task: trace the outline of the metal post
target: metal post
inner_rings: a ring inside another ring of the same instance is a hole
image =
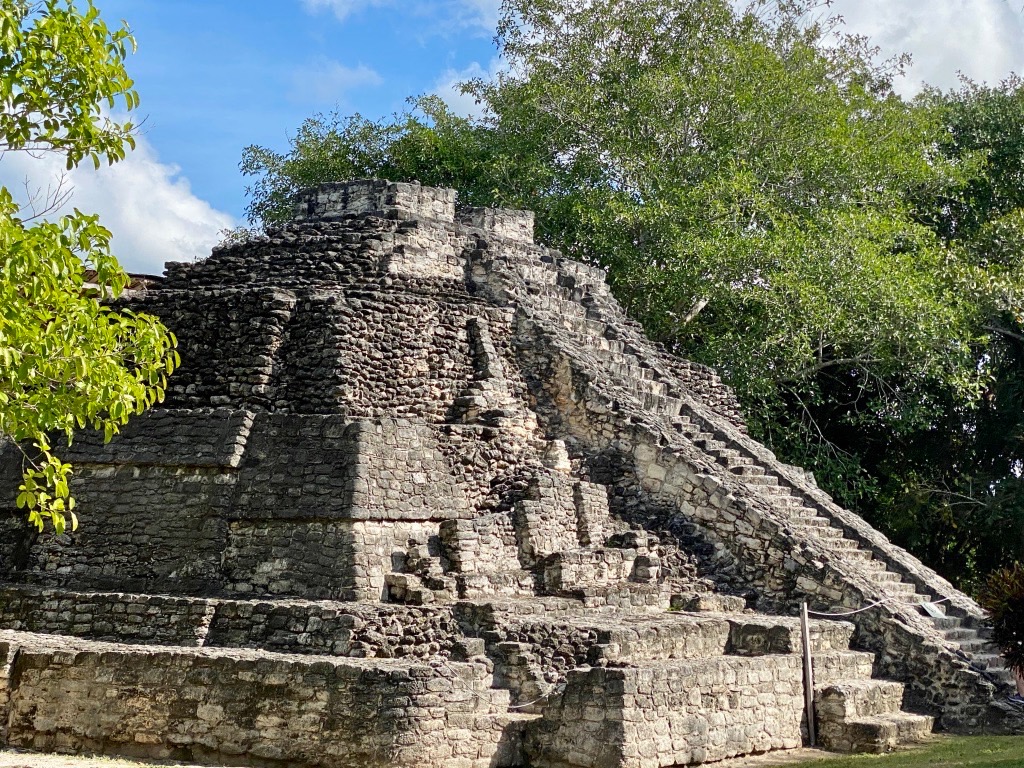
[[[814,747],[816,743],[814,712],[814,680],[812,663],[810,633],[808,611],[807,605],[804,601],[801,605],[801,627],[803,656],[805,699],[809,746]]]

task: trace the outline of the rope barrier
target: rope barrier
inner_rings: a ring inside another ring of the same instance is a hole
[[[896,602],[909,606],[920,606],[921,603],[908,601],[897,597],[884,598],[861,608],[852,611],[836,613],[815,611],[808,610],[809,614],[820,617],[835,618],[850,616],[855,615],[886,603]],[[940,604],[951,599],[947,597],[939,600],[931,601],[927,601],[933,604]]]

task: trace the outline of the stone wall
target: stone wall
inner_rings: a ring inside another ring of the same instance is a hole
[[[529,243],[533,243],[535,215],[532,211],[471,207],[460,209],[457,213],[457,218],[459,222],[469,227],[482,230],[485,237],[494,235],[513,240]]]
[[[83,586],[100,589],[189,594],[216,592],[220,583],[221,559],[227,533],[232,494],[231,477],[219,470],[121,465],[77,465],[71,491],[78,501],[78,514],[89,523],[61,536],[24,531],[28,547],[19,569],[7,572],[6,578],[57,586]]]
[[[257,648],[279,652],[369,658],[456,658],[462,654],[464,638],[454,618],[452,605],[430,606],[376,605],[295,601],[268,603],[217,601],[205,643],[206,647]]]
[[[96,593],[8,585],[0,588],[0,626],[9,630],[126,643],[196,647],[250,648],[284,653],[373,658],[458,658],[464,655],[464,638],[452,605],[415,606],[296,600],[256,601],[117,593]]]
[[[276,379],[280,376],[277,357],[293,315],[296,299],[293,293],[274,288],[238,289],[219,287],[184,294],[174,291],[151,291],[128,302],[131,308],[158,316],[176,333],[181,364],[169,381],[165,405],[170,408],[199,408],[232,404],[237,408],[272,408],[277,404]]]
[[[725,657],[664,663],[643,668],[594,668],[569,673],[565,692],[545,708],[543,720],[531,734],[530,751],[536,768],[569,768],[573,766],[631,766],[651,768],[709,762],[746,754],[801,746],[802,667],[798,655],[749,658]]]
[[[67,454],[77,467],[73,487],[84,523],[75,533],[38,535],[18,523],[21,513],[12,510],[2,520],[13,534],[2,545],[11,549],[0,564],[7,579],[53,586],[178,594],[228,594],[289,596],[328,599],[382,599],[386,574],[398,569],[411,541],[429,543],[437,550],[440,522],[470,514],[462,486],[430,425],[393,418],[352,422],[341,416],[255,413],[222,409],[199,411],[154,411],[135,421],[108,445],[87,434]],[[3,469],[14,479],[20,459],[12,448],[0,456]]]
[[[321,657],[271,657],[248,651],[164,650],[65,640],[58,646],[44,637],[0,633],[0,669],[11,668],[0,690],[0,708],[6,695],[8,745],[42,751],[89,752],[202,762],[363,768],[455,764],[484,767],[514,764],[516,735],[491,726],[497,718],[485,693],[489,677],[484,665],[453,663],[435,668],[418,662]]]
[[[0,627],[17,631],[133,643],[198,647],[204,643],[214,612],[214,603],[204,599],[117,593],[88,593],[28,587],[0,586]]]
[[[295,220],[325,220],[348,215],[377,216],[399,219],[430,219],[454,222],[456,191],[451,189],[424,187],[417,183],[394,183],[382,180],[358,180],[324,184],[299,192],[296,197]]]
[[[192,410],[151,410],[133,418],[121,427],[115,439],[105,444],[102,433],[90,430],[78,432],[72,445],[61,451],[64,459],[77,465],[122,465],[203,468],[237,468],[241,463],[255,415],[250,411],[205,408]]]

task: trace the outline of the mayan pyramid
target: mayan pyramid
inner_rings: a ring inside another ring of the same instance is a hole
[[[1009,680],[975,603],[815,486],[812,476],[784,463],[748,436],[736,398],[710,369],[674,357],[649,341],[613,298],[601,271],[534,244],[532,213],[455,207],[455,191],[378,180],[324,185],[299,196],[293,221],[250,242],[217,248],[204,261],[177,263],[119,301],[160,317],[178,337],[182,362],[162,407],[134,420],[109,444],[86,433],[64,456],[75,464],[81,528],[69,535],[37,534],[13,506],[21,461],[14,445],[0,448],[0,743],[41,751],[88,752],[259,766],[515,768],[657,768],[798,747],[809,739],[799,609],[847,615],[810,621],[814,729],[819,743],[840,751],[884,751],[933,731],[1011,727],[1000,704]]]

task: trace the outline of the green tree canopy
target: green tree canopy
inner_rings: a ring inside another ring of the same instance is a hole
[[[49,518],[58,534],[65,529],[67,515],[76,523],[68,485],[71,467],[57,456],[50,441],[58,434],[70,443],[75,430],[86,427],[103,430],[108,440],[129,417],[162,399],[166,380],[177,362],[174,337],[152,316],[113,309],[104,302],[119,296],[129,280],[110,251],[110,234],[94,216],[77,211],[56,221],[26,221],[9,190],[0,188],[0,437],[22,445],[26,465],[17,503],[41,531]],[[131,122],[106,118],[104,110],[120,105],[131,111],[139,101],[123,63],[134,42],[126,27],[109,30],[90,0],[81,10],[70,0],[0,0],[0,149],[59,153],[66,156],[68,169],[89,157],[98,168],[102,160],[117,162],[134,146]]]

